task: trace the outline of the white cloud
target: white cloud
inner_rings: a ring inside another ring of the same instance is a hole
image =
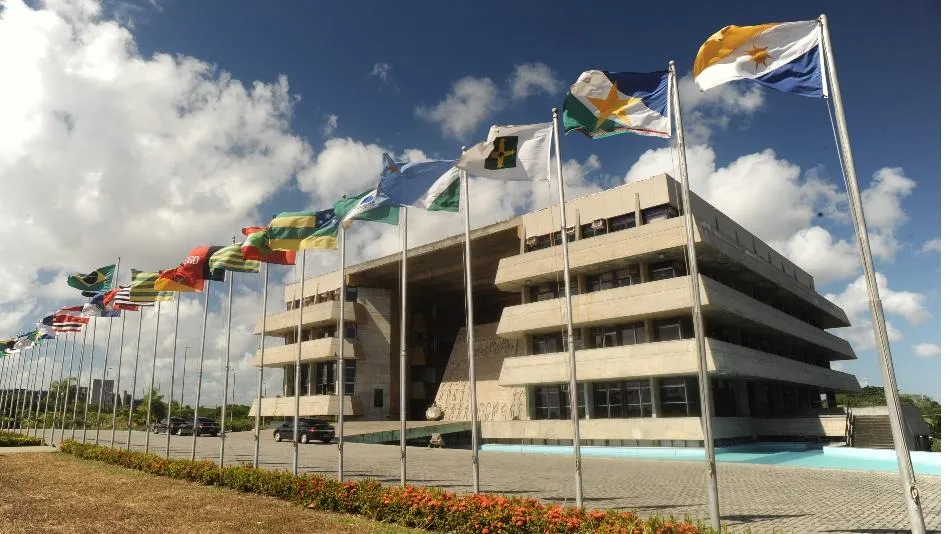
[[[764,92],[761,86],[751,84],[735,83],[724,84],[706,91],[701,91],[690,74],[677,80],[684,119],[684,123],[688,145],[708,143],[715,130],[724,130],[731,122],[733,117],[746,118],[765,106]]]
[[[836,335],[840,335],[852,343],[857,352],[875,348],[875,337],[870,315],[865,277],[862,275],[852,282],[840,293],[829,293],[824,296],[840,307],[850,319],[852,327],[835,330]],[[890,342],[900,341],[904,336],[893,324],[894,317],[898,315],[913,325],[920,325],[933,318],[925,305],[926,297],[922,294],[909,291],[896,291],[889,288],[887,276],[877,272],[878,291],[886,317],[890,318],[886,325]]]
[[[939,253],[941,249],[941,244],[939,238],[935,238],[925,242],[921,247],[920,252],[925,254],[934,252]]]
[[[457,139],[463,139],[470,134],[494,111],[500,108],[503,104],[500,98],[500,93],[494,82],[488,78],[477,78],[469,76],[456,81],[453,85],[452,89],[441,102],[434,106],[428,107],[422,106],[415,108],[415,114],[427,121],[439,124],[444,135]]]
[[[375,76],[385,83],[391,82],[391,74],[392,67],[389,63],[379,62],[374,64],[369,74],[371,76]]]
[[[901,206],[901,200],[910,195],[917,182],[904,176],[903,169],[899,168],[886,167],[878,170],[873,174],[871,186],[861,193],[867,226],[873,229],[888,231],[895,229],[906,221],[907,217]]]
[[[940,346],[932,343],[924,343],[922,344],[917,344],[913,347],[916,355],[926,358],[937,356],[940,354]]]
[[[547,64],[540,63],[528,63],[517,65],[509,80],[512,97],[517,100],[536,94],[556,94],[563,83],[558,80],[554,71]]]
[[[382,156],[386,149],[374,144],[366,144],[350,138],[333,138],[326,141],[323,150],[317,157],[313,165],[297,175],[297,182],[300,189],[311,194],[316,205],[325,205],[347,193],[352,194],[372,187],[378,179],[382,164]]]
[[[331,137],[337,128],[338,126],[338,121],[339,117],[335,114],[330,114],[327,119],[323,132],[324,138]]]

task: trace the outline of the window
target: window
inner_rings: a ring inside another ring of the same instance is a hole
[[[645,327],[645,323],[641,321],[633,323],[625,324],[618,326],[621,345],[631,345],[646,342]]]
[[[358,291],[356,287],[346,287],[346,302],[356,302],[358,295]]]
[[[623,390],[620,382],[602,382],[593,384],[594,390],[593,394],[594,412],[594,418],[623,418]]]
[[[586,276],[587,292],[592,292],[614,288],[614,273],[611,271],[605,273]]]
[[[685,270],[681,264],[672,260],[665,261],[652,263],[648,265],[649,276],[651,281],[663,280],[685,275]]]
[[[651,417],[653,412],[652,407],[652,401],[650,384],[648,380],[633,380],[624,383],[625,408],[625,417]]]
[[[564,348],[563,338],[559,332],[534,335],[532,339],[532,354],[545,354],[550,353],[563,352]]]
[[[608,231],[607,225],[603,219],[582,225],[581,228],[582,238],[584,239],[601,235],[606,234]]]
[[[667,417],[699,416],[698,402],[699,398],[697,377],[677,377],[668,379],[662,379],[658,381],[660,406],[660,416]]]
[[[531,286],[529,290],[530,298],[530,302],[536,302],[554,299],[555,297],[554,288],[553,284],[544,284],[540,286]]]
[[[316,394],[325,395],[332,395],[336,394],[335,379],[336,362],[321,362],[316,364]]]
[[[373,403],[374,408],[384,408],[384,390],[380,388],[375,388],[374,391],[374,405]]]
[[[649,381],[645,380],[634,380],[630,381],[602,382],[592,384],[593,390],[594,418],[617,418],[648,417],[652,416],[652,402]]]
[[[643,223],[648,224],[655,221],[677,217],[678,215],[676,208],[667,204],[642,210]]]
[[[356,360],[346,360],[344,363],[344,375],[343,379],[344,383],[344,395],[355,395]]]
[[[589,344],[589,348],[607,348],[621,345],[620,333],[618,328],[614,326],[608,327],[595,327],[590,329]]]
[[[537,419],[561,419],[560,408],[561,404],[560,397],[560,386],[540,386],[534,388],[535,398],[535,404],[534,417]]]
[[[561,245],[562,241],[561,231],[559,229],[552,233],[553,237],[553,245]],[[568,242],[572,242],[576,239],[574,230],[573,226],[567,229],[568,237]]]
[[[607,224],[609,231],[612,232],[618,231],[629,228],[632,228],[636,226],[636,217],[635,212],[619,215],[608,219]]]
[[[302,395],[311,395],[310,386],[309,373],[310,369],[309,364],[303,362],[300,366],[300,377],[299,375],[300,393]]]
[[[357,335],[357,324],[354,322],[345,322],[345,330],[344,334],[347,339],[355,339]]]
[[[311,295],[313,296],[308,296],[304,298],[304,306],[312,306],[316,301],[316,295]]]
[[[616,270],[615,275],[616,279],[615,283],[616,287],[624,287],[641,283],[641,281],[639,265],[635,265],[628,268]]]
[[[693,334],[691,320],[687,319],[680,319],[672,319],[658,320],[654,321],[654,341],[667,341],[691,338]]]
[[[543,234],[543,235],[528,237],[525,242],[525,252],[543,249],[551,246],[551,234]]]

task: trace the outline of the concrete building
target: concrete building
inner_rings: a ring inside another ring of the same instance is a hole
[[[89,398],[89,404],[98,406],[99,403],[100,391],[102,396],[102,401],[105,406],[112,406],[114,403],[114,380],[108,379],[103,382],[101,379],[93,379],[92,383],[91,394]]]
[[[686,271],[685,222],[681,216],[679,183],[664,174],[580,198],[568,203],[569,244],[581,416],[581,437],[584,444],[636,446],[698,445],[702,441],[695,348],[691,315],[692,295]],[[831,362],[856,358],[850,344],[825,330],[850,325],[843,311],[815,291],[812,277],[694,194],[697,248],[717,443],[759,438],[844,437],[846,419],[823,408],[823,399],[833,407],[835,392],[859,389],[855,376],[831,369]],[[565,332],[559,208],[554,206],[472,231],[476,374],[481,437],[486,442],[568,444],[571,438]],[[426,408],[437,404],[450,422],[469,420],[468,365],[466,349],[462,235],[409,250],[409,419],[423,419]],[[399,303],[399,253],[348,267],[344,299],[345,415],[360,419],[398,419]],[[335,375],[340,290],[338,272],[305,280],[300,414],[333,418],[337,410]],[[267,315],[265,335],[282,338],[284,345],[266,348],[263,365],[285,369],[283,396],[262,399],[264,416],[293,415],[293,370],[300,299],[298,283],[285,287],[286,311]]]

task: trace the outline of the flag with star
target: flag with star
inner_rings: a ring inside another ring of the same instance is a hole
[[[539,124],[510,126],[492,126],[486,141],[477,144],[464,152],[459,159],[456,166],[474,176],[492,179],[516,181],[541,181],[550,179],[550,152],[553,129],[551,122]]]
[[[624,133],[628,133],[669,138],[671,130],[669,107],[669,72],[665,70],[649,73],[615,72],[589,70],[582,73],[566,95],[563,105],[563,125],[565,132],[578,131],[592,138],[599,138]]]
[[[72,287],[84,291],[84,296],[93,296],[91,295],[85,295],[86,292],[99,292],[109,290],[115,273],[116,265],[106,265],[87,274],[76,274],[72,275],[67,278],[67,284]]]

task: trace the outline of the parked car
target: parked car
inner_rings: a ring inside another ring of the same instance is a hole
[[[208,435],[215,438],[220,432],[220,428],[216,421],[210,418],[202,417],[198,417],[198,423],[197,436]],[[191,421],[187,421],[179,427],[177,434],[181,436],[184,435],[192,435],[194,433],[194,422],[192,419]]]
[[[178,417],[172,417],[162,421],[156,422],[153,426],[153,431],[157,434],[166,433],[170,423],[170,432],[174,434],[178,432],[179,428],[186,422],[184,418]]]
[[[334,440],[335,434],[334,428],[326,421],[322,419],[310,418],[298,418],[298,442],[305,444],[314,441],[321,441],[326,444]],[[293,420],[283,422],[274,432],[273,437],[276,442],[280,442],[284,440],[293,440]]]

